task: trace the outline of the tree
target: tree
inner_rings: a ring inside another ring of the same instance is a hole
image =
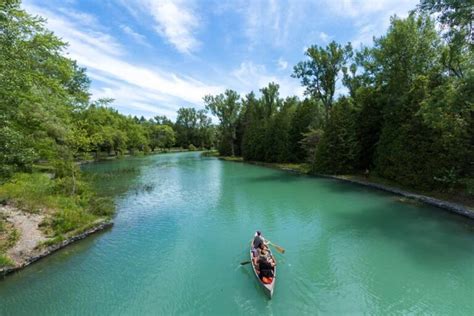
[[[180,108],[178,111],[176,120],[175,127],[177,134],[177,144],[184,148],[188,148],[190,144],[197,145],[198,121],[197,113],[195,108]]]
[[[236,127],[239,113],[241,106],[239,101],[240,97],[238,93],[232,90],[226,90],[224,94],[220,94],[215,96],[208,95],[203,98],[206,105],[206,109],[208,110],[219,119],[221,131],[221,141],[219,150],[222,155],[235,155]]]
[[[75,132],[71,114],[81,109],[89,100],[88,88],[89,82],[84,71],[73,61],[61,55],[66,44],[45,28],[43,19],[29,15],[20,8],[20,1],[7,0],[0,3],[0,77],[2,78],[0,86],[0,124],[3,135],[2,145],[7,147],[2,150],[2,161],[8,165],[3,168],[10,170],[5,176],[10,176],[11,172],[28,170],[33,162],[38,160],[63,161],[73,166],[72,156]]]
[[[198,124],[198,137],[199,141],[197,144],[202,148],[206,148],[210,149],[212,147],[213,141],[212,122],[211,118],[207,116],[207,111],[203,109],[202,109],[197,112]]]
[[[182,147],[187,148],[191,145],[195,146],[211,148],[213,143],[214,134],[212,128],[212,120],[207,115],[207,111],[203,109],[197,111],[195,108],[179,108],[176,122],[174,126],[177,134],[177,144]]]
[[[335,105],[331,110],[331,114],[327,123],[324,128],[324,132],[317,147],[316,152],[314,169],[320,172],[337,174],[352,173],[355,169],[357,161],[359,146],[356,133],[356,113],[348,98],[342,98],[337,101]]]
[[[260,101],[256,97],[252,91],[245,98],[242,102],[245,116],[242,120],[246,120],[242,123],[244,129],[242,132],[242,155],[245,160],[263,161],[265,157],[265,153],[264,140],[265,136],[264,115],[263,107]]]
[[[325,48],[314,45],[308,48],[305,54],[309,57],[309,60],[299,62],[294,68],[294,72],[292,76],[301,79],[302,85],[306,87],[305,93],[322,102],[326,111],[326,119],[328,121],[329,111],[332,106],[338,75],[352,51],[350,43],[343,47],[332,40]]]
[[[289,161],[298,162],[302,162],[306,161],[307,155],[307,150],[302,145],[302,141],[311,128],[315,129],[322,128],[323,124],[324,115],[322,111],[321,104],[313,99],[305,99],[297,108],[292,118],[291,125],[289,132],[289,143],[291,156]]]
[[[175,132],[170,126],[166,125],[150,125],[150,132],[149,136],[150,140],[150,147],[153,152],[157,148],[170,148],[174,145],[175,141]]]
[[[474,13],[473,8],[474,4],[468,0],[421,0],[418,7],[421,12],[427,12],[431,14],[437,14],[437,19],[443,26],[447,26],[449,29],[445,35],[453,40],[464,40],[472,44],[474,41]]]
[[[283,103],[279,111],[269,118],[267,120],[265,138],[265,161],[270,162],[286,162],[290,160],[290,144],[289,133],[293,116],[295,111],[299,104],[297,97],[288,97]]]

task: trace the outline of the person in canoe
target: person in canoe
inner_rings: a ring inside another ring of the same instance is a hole
[[[264,248],[268,248],[267,243],[268,245],[268,243],[262,235],[260,231],[257,231],[254,238],[253,243],[253,245],[254,249],[258,249],[262,248],[262,245]]]
[[[267,284],[271,283],[274,276],[274,268],[276,265],[276,263],[271,255],[267,250],[263,249],[260,254],[260,256],[258,260],[258,274],[260,278],[263,282]]]
[[[267,243],[260,231],[256,231],[254,239],[252,243],[252,250],[254,265],[258,267],[257,263],[260,256],[262,250],[264,249],[268,249]]]

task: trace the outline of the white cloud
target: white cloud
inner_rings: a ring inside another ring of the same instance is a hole
[[[285,70],[288,66],[288,62],[281,57],[280,57],[277,62],[278,68],[281,70]]]
[[[67,50],[70,58],[77,60],[80,65],[88,68],[88,73],[102,88],[93,88],[92,93],[94,98],[109,97],[116,99],[116,106],[146,109],[150,113],[154,107],[158,113],[177,109],[177,104],[189,104],[202,103],[202,97],[207,94],[216,94],[225,88],[218,86],[208,85],[196,79],[178,75],[155,67],[151,65],[137,65],[126,60],[127,52],[114,38],[107,34],[83,27],[78,22],[71,18],[58,15],[48,10],[32,5],[26,5],[27,11],[48,18],[47,27],[52,30],[70,44]]]
[[[330,0],[326,0],[326,5],[332,12],[334,14],[341,16],[356,18],[369,16],[375,13],[386,12],[397,12],[401,14],[406,14],[410,10],[415,8],[418,3],[418,0],[379,0],[375,1],[357,0],[342,0],[338,1]]]
[[[147,41],[146,37],[143,35],[135,31],[130,27],[126,25],[121,25],[120,27],[124,33],[125,33],[135,40],[138,43],[144,46],[151,47],[151,46]]]
[[[231,72],[231,76],[237,80],[233,80],[233,88],[242,94],[246,94],[253,90],[256,92],[261,88],[267,86],[269,82],[274,82],[280,84],[280,95],[283,97],[296,95],[302,98],[304,89],[300,86],[299,81],[288,76],[277,76],[269,73],[264,65],[256,64],[250,61],[245,61],[240,64],[240,66]]]
[[[86,13],[73,10],[69,8],[67,9],[63,8],[59,8],[58,11],[76,21],[82,25],[89,27],[99,28],[101,26],[100,25],[96,16]]]
[[[253,48],[256,44],[263,43],[274,46],[279,47],[285,46],[290,39],[290,31],[299,25],[295,23],[295,19],[302,15],[305,5],[304,1],[290,1],[284,4],[278,0],[263,0],[259,1],[249,0],[240,0],[232,11],[238,12],[242,16],[245,36],[249,39],[250,43],[249,48]]]
[[[391,16],[396,15],[400,17],[406,17],[410,10],[414,9],[418,3],[418,0],[381,0],[375,1],[353,0],[344,0],[340,1],[326,0],[326,4],[333,15],[349,18],[353,20],[354,25],[357,30],[357,34],[351,41],[355,47],[361,45],[371,45],[373,36],[379,36],[385,32],[389,25]]]
[[[175,46],[178,51],[182,53],[190,53],[200,47],[200,43],[196,38],[194,34],[200,25],[198,15],[192,10],[190,1],[180,0],[173,1],[169,0],[141,0],[153,17],[156,23],[155,29],[159,34],[167,39],[171,44]]]
[[[328,43],[331,38],[329,35],[324,32],[320,32],[319,35],[319,39],[324,43]]]

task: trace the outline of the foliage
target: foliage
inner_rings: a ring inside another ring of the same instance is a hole
[[[233,89],[214,96],[204,96],[205,109],[179,108],[175,123],[163,115],[152,118],[126,116],[112,108],[112,100],[90,101],[88,77],[85,70],[63,54],[67,45],[44,27],[45,20],[30,15],[20,8],[20,1],[8,0],[0,3],[0,174],[0,198],[5,198],[30,211],[44,208],[52,211],[50,226],[59,235],[91,222],[98,217],[111,215],[110,201],[100,199],[92,194],[75,162],[92,156],[134,154],[177,146],[190,149],[218,147],[220,155],[240,155],[246,160],[283,163],[290,162],[309,162],[313,170],[325,173],[344,173],[370,170],[388,180],[412,187],[450,191],[462,187],[472,188],[474,147],[473,101],[474,97],[474,51],[472,43],[472,9],[463,0],[421,0],[418,10],[404,19],[393,17],[386,34],[374,40],[374,45],[353,51],[352,46],[331,42],[326,47],[312,46],[305,52],[306,58],[294,67],[293,77],[299,78],[306,89],[307,98],[302,101],[295,97],[280,98],[278,84],[272,82],[260,89],[258,96],[252,92],[242,98]],[[339,78],[348,91],[348,95],[335,100],[335,92]],[[31,173],[34,165],[49,165],[48,174]],[[209,112],[219,120],[219,126],[213,125]],[[435,20],[442,24],[438,32]]]
[[[350,101],[346,98],[340,98],[331,110],[329,119],[324,128],[324,132],[316,149],[314,169],[319,172],[324,172],[338,174],[350,173],[354,171],[357,163],[359,145],[357,139],[355,119],[356,113]]]
[[[4,217],[0,213],[0,268],[7,266],[10,266],[14,264],[12,260],[6,254],[9,249],[15,245],[20,236],[19,231],[14,228],[13,224],[7,222]]]
[[[230,155],[234,156],[236,151],[235,148],[236,144],[235,143],[237,138],[236,131],[239,113],[241,106],[239,94],[232,90],[227,90],[222,94],[214,96],[208,95],[203,98],[206,105],[206,109],[219,119],[220,122],[221,136],[219,147],[220,153],[224,155]]]
[[[101,217],[110,217],[113,213],[113,206],[110,200],[97,197],[86,183],[78,180],[76,181],[77,190],[75,194],[70,194],[64,192],[65,182],[68,178],[52,178],[46,174],[36,173],[28,174],[22,173],[18,173],[9,181],[0,187],[0,199],[8,200],[17,207],[29,212],[40,212],[47,215],[48,219],[46,223],[47,229],[50,229],[53,236],[61,235],[90,224]]]
[[[350,43],[344,47],[333,41],[324,48],[314,45],[308,48],[305,53],[310,59],[298,63],[294,68],[294,72],[293,77],[300,78],[302,85],[306,87],[306,94],[322,102],[326,111],[326,119],[328,119],[329,111],[333,103],[334,94],[336,89],[336,82],[338,77],[338,73],[342,70],[347,59],[352,53],[352,48]]]
[[[155,148],[171,148],[174,144],[176,140],[175,133],[171,126],[165,125],[151,125],[149,134],[150,142],[150,146],[153,152]]]
[[[306,136],[305,135],[310,132],[311,129],[319,128],[323,126],[323,116],[321,104],[311,99],[306,99],[296,108],[293,118],[292,116],[291,126],[289,132],[289,143],[290,161],[297,162],[304,162],[308,156],[307,148],[302,145],[303,140]]]
[[[209,148],[213,147],[214,139],[211,120],[207,115],[207,110],[197,110],[194,108],[180,108],[177,113],[177,118],[173,128],[176,130],[176,141],[177,145],[184,148],[188,148],[191,144],[196,145],[202,148]]]

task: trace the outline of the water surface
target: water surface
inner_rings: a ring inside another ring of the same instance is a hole
[[[168,314],[245,315],[270,314],[278,315],[299,314],[407,314],[474,315],[474,225],[465,219],[426,205],[401,203],[397,196],[338,181],[297,175],[261,167],[202,157],[197,153],[181,153],[132,158],[85,166],[87,173],[96,175],[96,184],[102,193],[114,197],[118,209],[114,228],[68,247],[22,271],[0,281],[0,315]],[[258,286],[250,267],[238,264],[248,258],[248,243],[255,229],[261,229],[266,236],[287,249],[284,255],[278,254],[278,278],[273,300],[268,300]]]

